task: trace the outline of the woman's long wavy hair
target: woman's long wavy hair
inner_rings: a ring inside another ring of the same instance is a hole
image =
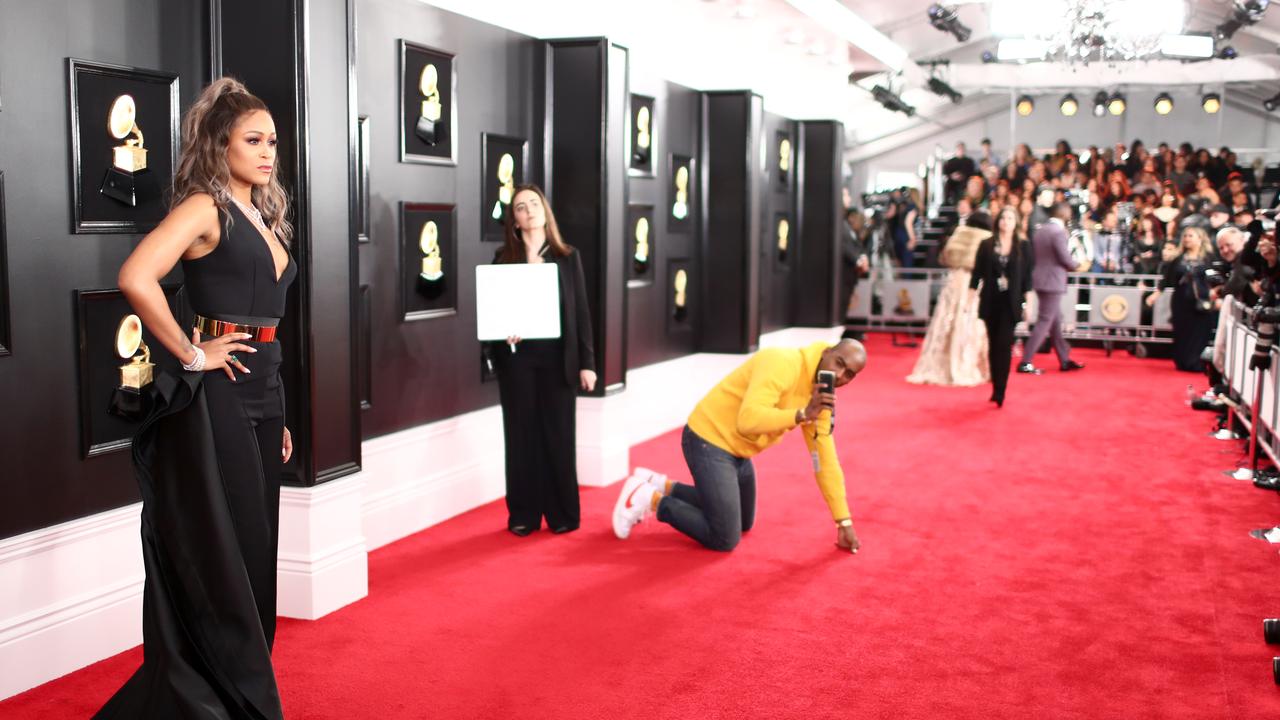
[[[541,188],[533,184],[515,186],[511,202],[506,209],[504,223],[504,246],[499,256],[499,263],[514,263],[521,262],[527,256],[520,229],[515,225],[514,214],[515,197],[526,190],[536,193],[543,207],[545,218],[545,232],[547,243],[555,255],[563,257],[570,254],[572,248],[563,241],[553,212]]]
[[[219,208],[225,210],[232,200],[230,192],[230,172],[227,155],[232,129],[245,114],[258,110],[269,111],[265,103],[247,90],[240,81],[224,76],[207,86],[187,112],[182,123],[182,152],[175,178],[172,205],[176,206],[195,193],[208,193]],[[252,185],[251,198],[254,206],[261,212],[263,221],[287,247],[293,238],[293,227],[288,219],[289,199],[275,171],[266,185]]]

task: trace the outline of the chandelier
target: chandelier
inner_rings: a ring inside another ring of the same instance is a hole
[[[1068,64],[1142,59],[1159,53],[1163,36],[1181,32],[1185,15],[1185,0],[994,0],[992,4],[992,26],[996,34],[1011,37],[1019,36],[1032,53],[1046,60],[1063,62]]]

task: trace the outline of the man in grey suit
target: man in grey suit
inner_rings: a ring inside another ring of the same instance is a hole
[[[1070,359],[1070,348],[1063,336],[1061,302],[1067,288],[1067,273],[1075,268],[1076,264],[1069,255],[1066,225],[1073,211],[1067,202],[1058,202],[1051,207],[1049,220],[1035,231],[1032,240],[1034,262],[1032,279],[1037,298],[1038,312],[1033,331],[1024,345],[1024,354],[1016,372],[1039,375],[1042,371],[1032,364],[1033,357],[1047,337],[1051,338],[1062,371],[1080,370],[1084,365]]]

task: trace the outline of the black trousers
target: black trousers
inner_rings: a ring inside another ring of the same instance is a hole
[[[1008,302],[998,302],[991,315],[983,318],[988,333],[990,375],[993,388],[992,399],[1002,401],[1004,399],[1009,377],[1016,319]]]
[[[519,343],[514,354],[504,346],[495,351],[506,449],[506,500],[509,513],[508,526],[540,526],[544,516],[549,527],[577,528],[580,524],[580,509],[576,468],[576,388],[566,383],[562,341],[555,340],[532,340]]]

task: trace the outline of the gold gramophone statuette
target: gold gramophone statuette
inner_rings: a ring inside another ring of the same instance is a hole
[[[433,221],[428,221],[424,225],[420,235],[419,246],[424,255],[421,262],[421,271],[420,276],[425,280],[433,282],[443,277],[441,250],[439,244],[439,230],[437,224]]]
[[[123,317],[116,334],[116,353],[121,358],[132,361],[119,367],[120,373],[120,389],[137,392],[153,382],[155,365],[150,360],[151,354],[142,337],[142,324],[137,315],[131,314]]]
[[[688,278],[685,269],[679,269],[676,274],[673,281],[675,293],[674,301],[677,309],[678,314],[685,309],[687,298],[687,288]]]
[[[789,138],[783,138],[779,144],[779,169],[784,173],[789,172],[791,166],[792,146]]]
[[[432,121],[440,121],[442,114],[442,104],[438,85],[439,81],[438,70],[433,64],[427,64],[421,73],[419,87],[424,99],[421,105],[421,116]]]
[[[687,166],[681,166],[676,170],[675,183],[676,187],[675,198],[672,208],[672,216],[678,219],[683,219],[687,217],[688,213],[688,196],[689,170]]]
[[[499,183],[498,198],[493,209],[492,216],[494,220],[502,220],[504,207],[510,205],[514,194],[514,157],[509,153],[504,153],[499,160],[497,171],[497,178]]]
[[[788,249],[789,237],[789,222],[785,217],[778,220],[777,231],[777,244],[778,250],[781,254],[785,255]]]
[[[108,129],[111,135],[118,140],[125,140],[124,144],[113,147],[113,166],[126,172],[136,172],[147,168],[147,151],[144,146],[144,138],[141,130],[136,121],[137,110],[134,99],[128,94],[117,96],[111,107],[108,119]]]
[[[649,235],[650,229],[648,220],[644,217],[640,217],[637,221],[635,227],[635,246],[634,259],[639,264],[647,264],[649,260],[650,247],[649,240]]]

